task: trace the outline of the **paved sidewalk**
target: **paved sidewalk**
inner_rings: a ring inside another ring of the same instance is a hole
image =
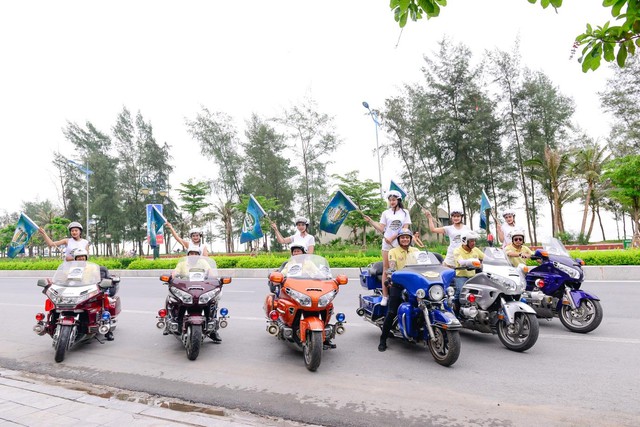
[[[262,417],[216,408],[193,404],[146,394],[64,380],[0,368],[0,426],[115,426],[219,426],[223,427],[258,426],[301,426],[301,424],[283,420]]]

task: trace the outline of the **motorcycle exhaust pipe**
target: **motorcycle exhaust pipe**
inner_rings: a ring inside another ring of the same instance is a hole
[[[274,324],[272,324],[267,326],[267,332],[272,335],[274,336],[278,335],[279,331],[280,330],[278,326]]]
[[[46,332],[46,330],[44,324],[37,324],[33,327],[33,331],[38,335],[41,336],[45,334]]]
[[[462,314],[466,317],[471,318],[475,318],[478,313],[478,309],[474,306],[470,306],[472,307],[461,307],[460,310]]]
[[[224,319],[223,319],[219,321],[219,327],[222,328],[226,328],[228,326],[228,322]]]
[[[341,335],[345,333],[345,326],[344,328],[343,324],[338,324],[336,325],[335,326],[335,332],[337,335]]]
[[[160,329],[164,329],[166,327],[166,323],[163,321],[158,321],[156,325],[157,328]]]
[[[110,328],[110,325],[106,324],[103,324],[98,328],[98,332],[101,334],[105,334],[109,332]]]

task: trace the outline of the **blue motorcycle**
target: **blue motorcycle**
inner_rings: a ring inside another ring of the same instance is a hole
[[[550,319],[557,316],[563,325],[572,332],[581,333],[587,333],[596,329],[600,324],[603,318],[603,310],[598,297],[580,289],[585,276],[582,269],[583,261],[572,258],[564,246],[559,240],[552,238],[550,242],[544,245],[542,249],[538,249],[531,258],[540,262],[539,266],[530,269],[526,276],[527,291],[523,295],[527,302],[535,311],[538,317]]]
[[[459,332],[461,325],[455,316],[447,301],[453,296],[454,289],[446,286],[453,279],[454,270],[442,266],[434,254],[420,251],[417,255],[410,254],[406,267],[391,274],[392,283],[403,288],[403,301],[400,306],[391,331],[392,335],[412,343],[418,343],[426,346],[437,363],[447,367],[454,364],[459,356],[461,346]],[[366,289],[373,291],[373,295],[360,295],[357,314],[382,329],[387,308],[381,305],[381,285],[382,261],[371,265],[360,272],[361,285]]]

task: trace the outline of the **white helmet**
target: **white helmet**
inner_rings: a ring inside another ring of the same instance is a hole
[[[509,208],[505,210],[504,210],[502,214],[503,217],[510,215],[514,217],[515,219],[515,215],[516,215],[514,210],[510,208]]]
[[[193,255],[202,255],[202,247],[200,246],[193,245],[189,245],[187,251],[187,255],[191,255],[193,252],[194,254]]]
[[[80,248],[78,248],[73,251],[73,256],[74,260],[81,256],[85,256],[88,260],[88,254],[87,250]]]
[[[309,221],[306,217],[300,216],[295,218],[295,225],[297,225],[299,223],[303,223],[307,226],[309,225]]]
[[[468,245],[468,241],[473,240],[477,240],[480,236],[475,231],[469,230],[462,233],[461,238],[462,245]]]
[[[464,212],[462,208],[455,207],[457,208],[452,208],[449,214],[450,214],[450,217],[454,215],[454,214],[458,214],[462,216],[464,216]]]
[[[402,199],[402,195],[399,191],[395,190],[389,190],[386,194],[386,198],[388,199],[391,197],[395,197],[398,199]]]
[[[523,242],[525,238],[525,230],[522,228],[516,228],[511,232],[509,236],[512,241],[514,236],[520,236],[523,238]]]
[[[201,238],[203,234],[203,233],[201,229],[199,228],[192,228],[189,232],[189,234],[190,238],[193,234],[198,234]]]
[[[67,227],[69,231],[74,228],[78,228],[82,233],[83,229],[82,225],[78,222],[74,221],[74,222],[69,223]]]

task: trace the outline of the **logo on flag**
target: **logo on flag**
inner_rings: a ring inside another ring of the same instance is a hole
[[[240,243],[244,243],[261,238],[264,234],[261,228],[260,219],[267,214],[252,194],[250,195],[244,220],[240,241]]]
[[[323,212],[320,222],[320,230],[333,234],[336,234],[338,230],[346,218],[349,212],[358,209],[356,205],[351,201],[347,195],[340,190],[338,190]]]
[[[147,222],[147,240],[152,249],[164,243],[163,225],[167,222],[162,213],[163,204],[146,204]]]
[[[483,188],[480,206],[480,228],[487,230],[488,230],[488,223],[486,213],[487,210],[491,209],[491,205],[487,196]]]
[[[391,180],[389,188],[390,191],[394,190],[399,192],[401,195],[403,200],[406,200],[407,192],[400,186],[392,180]]]
[[[22,252],[33,234],[38,230],[38,226],[25,214],[21,213],[18,223],[11,242],[10,243],[8,249],[8,256],[13,259],[18,253]]]

